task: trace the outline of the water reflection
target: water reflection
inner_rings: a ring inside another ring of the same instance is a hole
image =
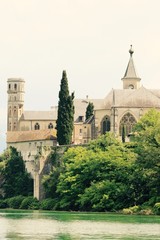
[[[73,240],[102,239],[115,239],[134,240],[132,239],[141,240],[156,240],[160,239],[160,223],[130,223],[125,222],[109,221],[112,215],[105,215],[106,219],[100,220],[102,218],[101,214],[96,214],[96,220],[90,220],[90,216],[91,217],[95,216],[92,214],[88,214],[88,221],[87,218],[87,214],[85,214],[85,220],[79,220],[80,216],[81,215],[82,219],[84,218],[83,214],[74,214],[66,213],[42,212],[36,211],[32,212],[22,211],[9,211],[7,212],[0,212],[0,239],[6,240],[10,239],[21,240],[21,239],[26,240],[30,239],[39,240],[43,239],[44,240]],[[114,215],[115,220],[117,215]],[[148,217],[149,222],[151,218]]]

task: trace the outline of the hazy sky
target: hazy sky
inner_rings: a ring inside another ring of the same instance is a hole
[[[25,110],[49,110],[50,106],[57,105],[60,82],[63,70],[67,71],[70,92],[75,91],[75,98],[85,98],[87,94],[91,98],[104,98],[112,88],[122,88],[122,84],[121,79],[124,75],[129,58],[128,51],[132,43],[135,52],[133,56],[137,71],[142,80],[141,83],[147,88],[160,88],[160,0],[0,0],[0,153],[5,147],[6,120],[7,108],[7,79],[13,77],[19,77],[25,79]]]

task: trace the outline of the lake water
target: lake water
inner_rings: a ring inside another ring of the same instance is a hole
[[[18,240],[53,240],[51,239],[60,240],[84,240],[92,239],[90,240],[98,239],[102,240],[107,239],[140,240],[160,240],[160,217],[156,216],[137,216],[125,215],[102,213],[73,213],[63,212],[41,211],[29,211],[7,210],[0,210],[0,239],[5,240],[11,239]]]

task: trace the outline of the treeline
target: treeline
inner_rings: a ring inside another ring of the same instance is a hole
[[[153,213],[160,214],[160,128],[160,113],[153,109],[142,117],[135,127],[133,135],[133,141],[129,143],[122,143],[110,133],[108,133],[91,142],[88,146],[84,147],[69,148],[61,158],[55,152],[51,152],[50,157],[52,164],[52,168],[49,175],[44,176],[43,181],[43,185],[45,189],[46,198],[43,203],[38,203],[41,209],[45,209],[75,211],[118,211],[123,210],[124,213],[140,213],[149,214]]]
[[[135,211],[150,212],[154,206],[160,210],[160,182],[160,113],[153,109],[152,109],[136,124],[132,138],[134,138],[132,142],[124,144],[114,137],[113,134],[109,133],[100,137],[96,140],[91,142],[87,147],[70,148],[64,155],[61,161],[61,163],[54,153],[52,157],[53,164],[53,168],[49,176],[45,176],[43,180],[47,198],[52,198],[55,202],[54,209],[62,210],[99,211],[118,211],[124,208],[126,213],[128,208],[128,212]],[[136,209],[132,207],[136,205]]]

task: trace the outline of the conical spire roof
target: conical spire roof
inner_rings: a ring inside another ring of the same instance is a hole
[[[126,71],[123,78],[139,78],[136,71],[134,63],[132,56],[134,52],[132,48],[132,44],[131,47],[129,51],[130,55],[130,57],[127,67]]]
[[[121,80],[123,81],[123,89],[138,89],[140,86],[140,81],[141,79],[139,78],[137,73],[135,67],[132,56],[134,52],[132,48],[132,44],[131,47],[129,51],[130,55],[130,58],[128,63],[127,68],[125,72],[124,76]]]

